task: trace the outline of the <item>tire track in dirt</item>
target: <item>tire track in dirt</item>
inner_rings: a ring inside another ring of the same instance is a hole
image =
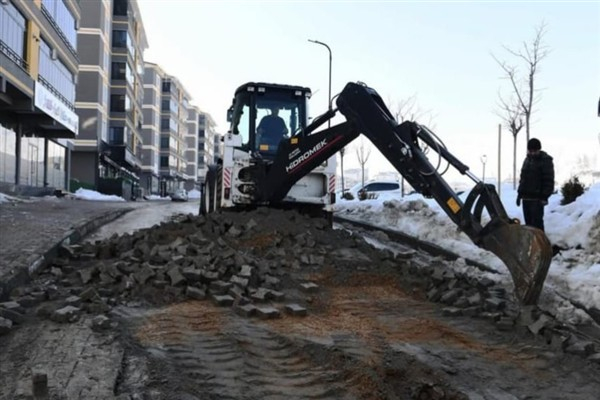
[[[196,396],[213,396],[226,399],[267,399],[271,398],[328,399],[353,398],[347,391],[347,383],[340,379],[343,372],[329,365],[315,365],[299,345],[253,321],[241,318],[211,304],[200,302],[190,302],[169,307],[149,317],[140,325],[135,334],[136,339],[154,354],[160,354],[160,362],[169,364],[168,370],[180,380],[180,386],[186,388],[187,393]]]

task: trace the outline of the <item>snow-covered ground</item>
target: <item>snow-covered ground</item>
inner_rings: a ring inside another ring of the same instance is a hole
[[[559,193],[552,196],[545,210],[545,225],[546,233],[551,242],[565,249],[553,258],[540,302],[541,307],[551,312],[564,322],[575,323],[589,322],[589,317],[572,305],[577,303],[587,308],[600,309],[600,184],[594,184],[573,203],[563,206],[559,205],[563,195]],[[426,241],[434,243],[467,258],[476,260],[496,270],[500,274],[486,274],[490,278],[501,281],[507,285],[512,282],[507,268],[495,255],[474,245],[466,235],[458,231],[456,226],[433,199],[427,199],[418,194],[413,194],[402,198],[395,194],[381,193],[377,199],[360,201],[356,200],[339,200],[336,206],[336,213],[342,216],[401,231]],[[506,185],[501,188],[501,199],[509,216],[524,221],[522,209],[516,205],[516,192],[511,185]],[[453,267],[460,270],[469,269],[472,273],[485,274],[465,265],[464,260],[458,260]],[[469,193],[466,192],[460,196],[463,201]]]

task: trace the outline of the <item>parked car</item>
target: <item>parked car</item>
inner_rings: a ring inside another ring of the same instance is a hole
[[[189,197],[187,191],[184,189],[176,189],[174,193],[171,196],[171,200],[174,201],[181,201],[183,202],[188,201]]]
[[[360,182],[344,192],[351,195],[353,199],[363,199],[371,197],[376,197],[378,193],[383,192],[387,192],[398,191],[398,193],[401,193],[400,187],[400,183],[396,181],[372,180],[365,183],[364,187]]]

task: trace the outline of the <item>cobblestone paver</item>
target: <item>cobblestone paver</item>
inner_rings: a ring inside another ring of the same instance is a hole
[[[30,399],[32,394],[32,371],[47,374],[49,399],[68,399],[105,400],[114,398],[114,391],[124,351],[120,344],[111,336],[97,333],[91,330],[87,318],[75,323],[60,325],[47,321],[40,324],[22,326],[18,335],[11,335],[0,354],[0,400],[11,400]],[[34,342],[23,342],[35,337]]]
[[[142,207],[148,203],[91,201],[87,201],[70,198],[63,198],[47,197],[38,199],[25,201],[0,203],[0,280],[19,268],[28,266],[58,242],[65,237],[70,230],[87,222],[115,210]]]

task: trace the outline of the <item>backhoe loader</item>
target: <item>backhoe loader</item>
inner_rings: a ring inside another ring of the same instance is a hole
[[[337,97],[335,109],[330,103],[329,110],[308,124],[307,102],[312,92],[306,87],[250,82],[238,88],[228,113],[231,129],[225,136],[219,162],[209,167],[205,180],[201,200],[201,212],[205,214],[221,208],[265,205],[270,206],[283,206],[291,204],[322,209],[330,213],[335,200],[335,154],[361,134],[367,137],[417,192],[436,200],[447,215],[476,245],[493,253],[502,260],[510,272],[514,283],[516,296],[522,304],[535,304],[542,290],[552,257],[552,247],[544,232],[532,227],[520,225],[518,221],[508,216],[493,185],[485,184],[470,172],[469,168],[448,151],[435,134],[425,126],[413,121],[397,122],[376,91],[362,83],[348,83]],[[454,168],[474,181],[475,186],[463,202],[442,177],[437,167],[433,166],[424,152],[424,147],[429,147]],[[338,112],[346,119],[342,123],[326,127]],[[485,208],[490,219],[484,224],[481,217]],[[263,118],[271,119],[269,123],[263,122]],[[268,136],[267,128],[274,130]]]

